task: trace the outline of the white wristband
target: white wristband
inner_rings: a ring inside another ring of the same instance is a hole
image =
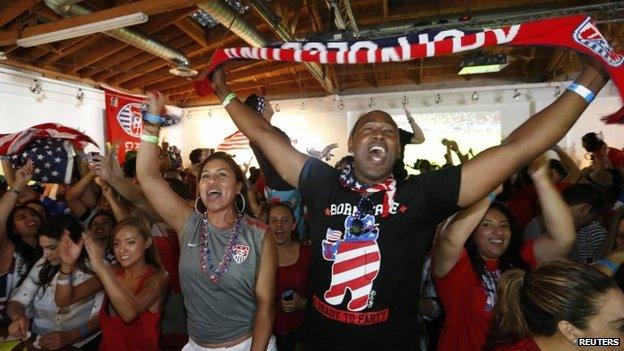
[[[595,98],[595,94],[590,90],[584,86],[577,83],[572,83],[567,89],[580,95],[583,99],[587,101],[587,103],[591,103],[594,99]]]

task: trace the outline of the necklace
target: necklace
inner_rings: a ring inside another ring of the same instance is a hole
[[[200,267],[203,273],[208,279],[215,284],[217,284],[222,276],[227,272],[230,263],[234,254],[234,246],[237,244],[242,222],[242,216],[239,215],[236,220],[232,234],[226,245],[222,259],[218,263],[216,269],[212,261],[211,252],[208,242],[209,238],[208,221],[205,217],[202,220],[202,225],[200,231],[200,246],[199,251],[200,263]]]

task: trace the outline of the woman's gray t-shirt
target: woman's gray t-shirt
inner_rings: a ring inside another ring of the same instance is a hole
[[[219,343],[232,340],[252,332],[256,309],[255,283],[261,255],[263,239],[267,228],[262,222],[245,215],[241,227],[237,243],[234,247],[234,254],[226,272],[215,285],[202,271],[200,267],[200,233],[204,216],[193,212],[185,222],[183,231],[179,265],[180,282],[188,317],[188,334],[194,342],[211,343]],[[232,234],[233,229],[221,230],[208,223],[208,232],[207,239],[213,266],[216,269],[223,256],[227,244]],[[206,258],[207,273],[212,274],[210,270]]]

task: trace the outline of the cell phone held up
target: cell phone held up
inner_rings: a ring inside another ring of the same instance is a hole
[[[285,301],[290,301],[294,299],[294,290],[292,289],[288,289],[282,293],[282,299]]]

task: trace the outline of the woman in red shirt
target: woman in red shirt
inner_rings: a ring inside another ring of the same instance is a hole
[[[579,338],[616,338],[621,343],[624,339],[624,294],[609,276],[588,265],[564,260],[545,263],[531,273],[513,269],[501,277],[498,291],[499,301],[494,310],[491,333],[488,339],[487,350],[504,351],[555,351],[577,350],[580,345]],[[609,347],[597,347],[606,350],[622,349],[613,345]]]
[[[112,267],[104,262],[105,248],[98,244],[91,234],[83,234],[83,240],[92,270],[98,276],[75,287],[70,283],[66,285],[58,285],[55,292],[55,300],[59,306],[68,301],[79,300],[102,289],[107,293],[100,312],[100,325],[102,332],[102,340],[99,347],[100,351],[121,351],[158,350],[159,332],[163,301],[168,283],[168,278],[160,263],[148,224],[143,218],[132,217],[122,221],[116,226],[112,238],[112,246],[119,266]],[[80,246],[73,246],[66,239],[63,244],[62,263],[60,273],[73,272],[74,260],[80,253]]]
[[[537,191],[548,234],[522,243],[522,234],[517,230],[513,217],[508,209],[501,203],[490,203],[494,194],[459,212],[446,224],[436,238],[432,251],[432,273],[445,314],[445,318],[440,336],[438,351],[479,351],[485,343],[493,310],[496,300],[496,287],[500,274],[512,268],[533,269],[540,263],[549,260],[566,257],[575,243],[575,232],[572,218],[567,206],[550,179],[546,159],[540,158],[531,165],[530,173]]]
[[[308,270],[310,259],[310,250],[293,239],[293,232],[297,224],[294,217],[292,208],[286,202],[272,205],[269,213],[268,224],[275,237],[278,250],[277,291],[277,304],[281,307],[277,307],[274,328],[278,351],[294,351],[299,337],[298,333],[303,321],[303,311],[307,302],[307,292]]]

